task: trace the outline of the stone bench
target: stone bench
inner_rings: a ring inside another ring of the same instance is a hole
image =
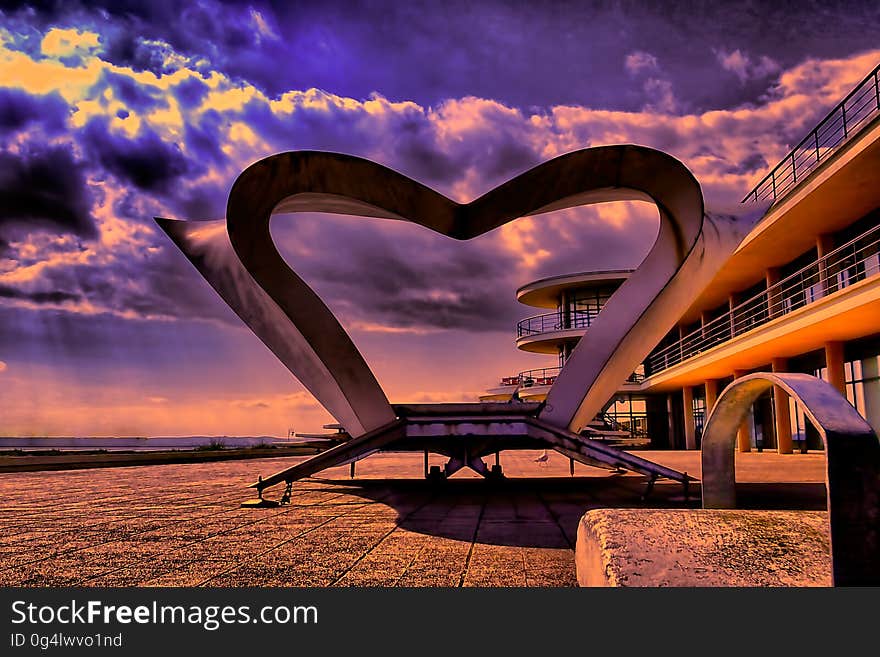
[[[701,587],[832,586],[828,514],[821,511],[765,511],[721,509],[596,509],[586,513],[579,523],[576,548],[576,564],[578,583],[582,586]]]

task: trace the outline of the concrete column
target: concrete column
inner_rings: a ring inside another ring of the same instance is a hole
[[[696,449],[696,431],[694,414],[693,409],[693,388],[689,386],[685,386],[682,390],[683,395],[683,409],[685,441],[685,448],[689,450]]]
[[[821,259],[834,249],[834,238],[832,234],[819,234],[816,239],[817,256],[819,260],[819,280],[822,283],[821,288],[823,296],[833,290],[833,281],[829,280],[829,276],[827,266]]]
[[[565,329],[571,328],[572,324],[572,320],[569,296],[566,290],[562,290],[560,298],[560,319],[561,327]]]
[[[666,402],[667,412],[666,412],[668,424],[669,448],[674,449],[676,448],[676,434],[675,419],[672,394],[666,394]]]
[[[672,444],[669,432],[669,421],[666,396],[656,395],[650,395],[645,400],[647,415],[647,432],[650,439],[650,444],[653,449],[668,449],[672,448]]]
[[[825,343],[825,357],[827,370],[828,382],[840,392],[845,398],[846,394],[843,343],[839,341],[831,341]]]
[[[793,440],[792,442],[789,396],[780,386],[773,386],[773,396],[776,438],[777,442],[777,450],[779,454],[789,454],[793,452]],[[773,373],[786,372],[788,368],[788,361],[784,358],[774,358],[771,363]]]
[[[780,281],[780,277],[779,268],[768,268],[765,273],[767,289],[768,289],[767,298],[767,302],[768,318],[773,318],[783,314],[782,299],[781,290],[771,291],[771,287]]]
[[[707,420],[718,396],[718,380],[714,379],[707,379],[704,384],[705,390],[706,418]]]
[[[743,422],[738,431],[737,438],[737,447],[739,452],[751,452],[751,446],[753,429],[748,417]],[[734,378],[737,379],[748,374],[748,370],[734,370]]]

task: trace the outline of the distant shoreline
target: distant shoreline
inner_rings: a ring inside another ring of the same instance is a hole
[[[9,450],[36,451],[54,450],[75,451],[95,451],[99,450],[116,452],[127,451],[155,451],[209,449],[234,449],[264,447],[282,447],[303,444],[316,439],[308,437],[282,438],[271,436],[182,436],[178,437],[152,436],[99,437],[89,436],[56,436],[44,437],[0,436],[0,454]]]
[[[282,446],[256,446],[252,447],[211,449],[202,447],[186,449],[144,450],[68,450],[54,449],[37,451],[0,448],[0,474],[5,473],[154,465],[208,462],[213,461],[314,455],[332,446],[334,441],[312,440],[299,441]]]

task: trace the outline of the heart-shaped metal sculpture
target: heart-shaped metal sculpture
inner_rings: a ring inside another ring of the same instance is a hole
[[[350,155],[310,151],[285,152],[268,157],[248,167],[234,183],[228,201],[224,232],[222,222],[187,222],[156,218],[159,224],[227,303],[354,438],[394,422],[396,414],[357,348],[327,306],[282,258],[269,234],[272,214],[308,211],[386,218],[413,222],[459,241],[475,238],[521,217],[600,202],[641,199],[657,204],[661,226],[655,244],[636,271],[614,294],[560,372],[537,418],[546,424],[575,432],[586,425],[676,322],[767,208],[753,206],[740,216],[705,214],[700,184],[680,161],[658,150],[634,145],[613,145],[574,151],[538,165],[469,203],[460,204],[419,183],[382,165]],[[204,240],[206,234],[215,234],[220,239]]]

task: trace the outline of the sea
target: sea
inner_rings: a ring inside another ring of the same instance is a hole
[[[11,437],[0,437],[0,452],[13,450],[30,451],[58,450],[67,451],[92,451],[96,450],[117,451],[155,451],[203,449],[215,447],[230,448],[239,448],[269,446],[283,446],[310,440],[302,437],[282,438],[271,436],[195,436],[173,437],[86,437],[79,436],[61,437]]]

